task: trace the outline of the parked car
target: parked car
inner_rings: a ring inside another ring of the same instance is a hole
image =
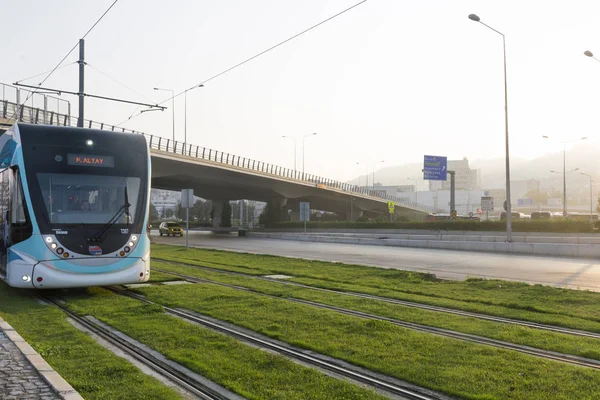
[[[183,229],[178,223],[174,222],[162,222],[159,227],[159,232],[160,236],[166,235],[169,236],[171,235],[176,236],[176,235],[183,236]]]

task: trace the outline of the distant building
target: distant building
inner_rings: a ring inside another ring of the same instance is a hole
[[[450,171],[455,171],[455,190],[473,190],[480,189],[480,170],[476,169],[470,169],[467,157],[462,160],[448,160],[447,165],[447,169]],[[441,181],[433,180],[429,181],[429,185],[430,191],[445,190],[450,190],[451,183],[450,179],[451,179],[449,174],[446,181]]]
[[[511,204],[518,204],[518,199],[525,199],[528,192],[533,191],[540,191],[540,181],[535,179],[530,179],[528,180],[511,181]]]
[[[375,184],[373,190],[378,194],[386,194],[390,196],[402,197],[401,193],[415,192],[415,185],[398,185],[384,186],[380,184]]]
[[[177,205],[181,199],[181,192],[169,191],[168,190],[152,189],[151,192],[151,203],[156,207],[159,217],[163,215],[165,210],[168,209],[175,211]]]

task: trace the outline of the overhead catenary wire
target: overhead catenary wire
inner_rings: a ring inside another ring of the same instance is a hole
[[[38,74],[31,76],[27,78],[21,79],[16,81],[16,83],[18,83],[29,80],[34,78],[45,74],[49,72],[52,72],[52,70],[48,70]],[[78,63],[75,60],[74,62],[67,64],[61,66],[55,69],[55,71]],[[42,86],[41,85],[43,82],[38,85]]]
[[[25,104],[29,99],[33,95],[38,92],[37,91],[56,70],[60,68],[62,64],[77,47],[79,44],[79,39],[75,44],[69,51],[61,60],[48,74],[37,86],[37,88],[31,91],[23,103]],[[92,26],[80,39],[85,39],[89,33],[93,30],[104,17],[113,7],[119,0],[115,0],[108,8],[96,21]],[[15,111],[9,120],[12,120],[16,115],[18,113],[19,107],[16,107]]]
[[[145,100],[149,102],[153,102],[151,99],[128,86],[107,74],[91,64],[87,62],[86,61],[86,65],[99,73],[103,75],[125,88],[139,96]]]
[[[290,41],[314,29],[351,10],[366,2],[368,0],[363,0],[316,24],[274,45],[243,61],[238,63],[231,67],[226,69],[219,73],[194,85],[189,88],[178,93],[158,104],[160,105],[181,95],[193,88],[199,85],[203,85],[247,63],[263,55],[268,52],[273,50]],[[132,113],[127,119],[116,125],[119,126],[142,114],[143,110],[137,113],[139,114]]]

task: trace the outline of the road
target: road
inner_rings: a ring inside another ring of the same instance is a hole
[[[600,291],[600,260],[590,259],[550,257],[505,254],[391,247],[359,245],[320,243],[246,237],[224,234],[213,234],[209,232],[190,232],[189,243],[194,247],[283,256],[289,257],[328,261],[433,273],[439,278],[461,280],[471,277],[477,277],[518,281],[578,289]],[[159,237],[157,231],[152,231],[152,239],[156,243],[185,245],[185,237]]]

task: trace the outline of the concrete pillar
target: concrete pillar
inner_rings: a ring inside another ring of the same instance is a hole
[[[359,217],[363,216],[363,212],[364,211],[355,209],[351,212],[346,212],[346,220],[349,221],[353,222],[357,220]]]
[[[284,208],[287,204],[287,198],[276,198],[271,201],[271,203],[275,208],[280,209]]]
[[[225,204],[229,202],[228,200],[214,200],[212,201],[213,207],[213,216],[212,220],[213,224],[213,228],[220,228],[222,223],[222,212],[225,205]]]

